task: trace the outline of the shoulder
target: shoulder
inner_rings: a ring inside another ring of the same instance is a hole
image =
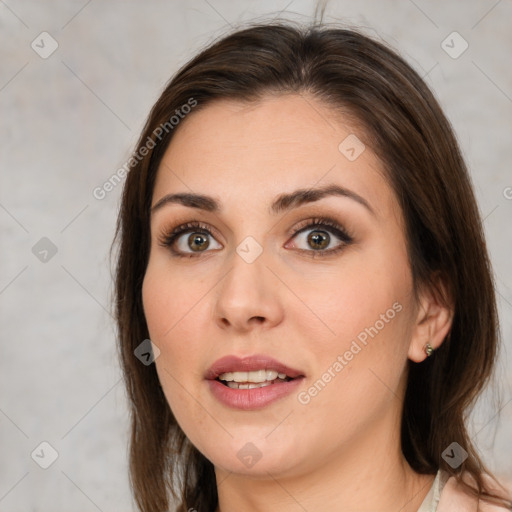
[[[481,499],[479,500],[474,496],[470,494],[468,490],[452,476],[445,474],[445,483],[441,492],[437,512],[451,512],[455,511],[459,512],[505,512],[512,509],[494,504]],[[487,475],[484,475],[484,480],[487,484],[489,488],[499,496],[511,500],[512,498],[512,482],[503,479],[497,481],[505,490],[498,487],[495,481]],[[471,482],[469,478],[464,481]]]

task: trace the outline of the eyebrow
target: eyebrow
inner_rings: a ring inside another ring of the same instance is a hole
[[[270,206],[269,210],[270,214],[275,215],[298,207],[305,204],[315,202],[326,197],[333,196],[338,196],[347,197],[357,202],[366,208],[372,215],[376,215],[375,211],[365,199],[356,193],[346,188],[332,184],[320,188],[300,189],[293,192],[279,195]],[[213,197],[201,194],[189,193],[167,194],[159,200],[151,209],[151,214],[168,204],[181,204],[188,207],[194,208],[216,213],[221,211],[221,204]]]

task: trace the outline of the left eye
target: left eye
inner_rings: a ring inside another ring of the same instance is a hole
[[[340,227],[323,224],[313,224],[301,229],[294,235],[293,239],[299,242],[294,242],[294,246],[303,244],[307,245],[303,248],[297,247],[298,249],[310,252],[327,253],[336,252],[352,241],[351,237],[343,231]],[[335,239],[338,239],[338,243],[335,243]]]
[[[333,241],[332,236],[328,233],[332,233],[331,229],[320,228],[318,226],[313,229],[312,228],[308,228],[296,234],[293,238],[299,241],[300,246],[300,241],[304,242],[311,248],[316,251],[329,251],[333,248],[329,247]],[[303,250],[309,250],[307,247]]]

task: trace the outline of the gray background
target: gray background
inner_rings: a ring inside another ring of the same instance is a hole
[[[213,0],[132,2],[87,0],[46,2],[0,0],[0,164],[1,172],[0,205],[1,246],[0,289],[1,354],[0,363],[0,511],[133,511],[127,476],[127,445],[128,419],[125,395],[116,358],[113,323],[108,311],[112,284],[108,257],[122,185],[118,185],[100,201],[93,196],[93,190],[104,183],[128,158],[150,108],[171,75],[205,44],[244,20],[277,17],[308,22],[315,13],[314,1],[241,1]],[[512,481],[512,394],[511,390],[512,300],[511,244],[512,192],[512,69],[510,65],[512,8],[511,0],[432,2],[419,0],[381,1],[336,1],[328,4],[324,20],[365,27],[369,35],[378,35],[396,47],[433,89],[454,127],[470,169],[481,210],[496,277],[504,344],[498,364],[497,383],[502,395],[502,404],[494,404],[494,395],[487,393],[472,416],[471,431],[486,461],[497,474]],[[51,450],[38,445],[46,440],[59,454],[49,469],[42,469],[30,455],[40,463],[51,462]],[[464,41],[448,36],[456,30],[470,46],[456,59]],[[40,57],[52,47],[45,30],[58,44],[57,50],[47,58]],[[53,255],[47,241],[38,242],[46,236],[58,251]]]

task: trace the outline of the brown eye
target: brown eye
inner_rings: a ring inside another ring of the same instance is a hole
[[[206,234],[201,233],[194,233],[190,234],[187,240],[188,247],[195,252],[201,252],[206,249],[207,249],[209,245],[209,241]]]
[[[301,228],[296,229],[292,238],[301,240],[305,247],[298,246],[294,240],[293,244],[294,248],[313,257],[333,255],[342,250],[353,242],[353,238],[336,222],[327,218],[316,218],[309,221]],[[197,222],[191,222],[179,226],[169,233],[163,232],[159,238],[161,246],[168,248],[175,257],[193,257],[209,252],[208,249],[221,249],[222,245],[218,243],[207,226]],[[338,239],[338,243],[331,247],[332,242]]]
[[[316,230],[311,232],[308,236],[307,241],[313,249],[324,250],[329,244],[330,240],[330,236],[325,232]]]
[[[223,248],[215,239],[209,229],[201,223],[192,222],[179,226],[170,233],[163,233],[160,237],[160,244],[165,247],[169,248],[172,254],[176,256],[190,257],[199,256],[210,248],[212,241],[218,246],[213,248]]]
[[[300,252],[307,253],[312,256],[324,256],[332,255],[343,249],[348,245],[353,242],[353,238],[337,223],[329,219],[317,218],[295,231],[293,244]]]

